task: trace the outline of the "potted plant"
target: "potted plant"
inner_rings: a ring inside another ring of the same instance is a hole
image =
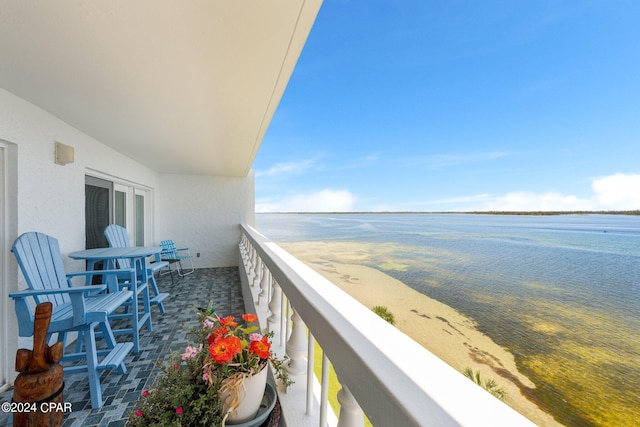
[[[162,372],[154,389],[144,391],[131,412],[128,426],[178,426],[185,425],[222,426],[251,420],[256,414],[265,391],[268,363],[273,367],[275,375],[287,388],[291,383],[284,368],[286,360],[277,358],[271,351],[272,332],[260,335],[257,316],[253,314],[244,314],[240,320],[231,316],[219,317],[212,308],[200,310],[198,326],[189,332],[194,342],[187,346],[182,354],[171,354],[169,362],[163,366]],[[252,392],[252,384],[258,382],[256,391]]]

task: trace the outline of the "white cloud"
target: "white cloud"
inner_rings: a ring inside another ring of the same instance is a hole
[[[279,201],[264,200],[256,203],[256,212],[346,212],[353,211],[356,200],[356,197],[348,190],[340,190],[324,189],[317,192],[292,195],[285,198]]]
[[[590,197],[582,198],[572,195],[567,195],[555,192],[541,193],[522,191],[508,193],[502,196],[492,197],[483,195],[486,199],[471,210],[522,211],[555,211],[602,210],[629,210],[640,209],[640,174],[626,174],[619,173],[594,180],[591,185],[593,193]]]
[[[602,209],[612,209],[625,210],[640,209],[640,174],[623,174],[619,173],[596,180],[592,183],[592,188],[595,194],[594,199]]]
[[[591,210],[590,201],[586,199],[580,199],[572,195],[563,195],[555,192],[541,194],[529,192],[511,192],[502,196],[494,198],[493,200],[485,202],[479,210],[502,211],[562,211]]]
[[[640,209],[640,174],[625,174],[620,173],[592,180],[591,187],[593,192],[591,196],[582,198],[574,195],[568,195],[557,192],[538,193],[525,191],[511,192],[501,195],[480,194],[476,195],[432,201],[425,203],[436,210],[475,211],[568,211],[589,210],[593,211],[602,210],[635,210]]]
[[[582,197],[554,192],[539,193],[527,191],[510,192],[502,195],[496,195],[485,193],[467,196],[436,200],[410,205],[391,205],[381,204],[374,207],[372,211],[394,211],[415,210],[438,211],[554,211],[599,210],[640,210],[640,174],[618,174],[593,179],[591,184],[592,194],[586,197]],[[357,198],[348,190],[325,189],[317,192],[296,194],[279,200],[266,199],[256,200],[256,212],[347,212],[354,211]]]
[[[266,170],[256,170],[255,175],[257,177],[261,177],[280,178],[293,175],[298,175],[303,173],[310,168],[311,168],[315,161],[316,160],[311,159],[292,162],[279,163]]]

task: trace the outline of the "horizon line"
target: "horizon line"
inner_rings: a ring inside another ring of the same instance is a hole
[[[620,215],[640,215],[640,209],[635,210],[587,210],[565,211],[325,211],[293,211],[271,212],[255,212],[255,214],[346,214],[344,215],[353,214],[474,214],[497,215],[537,215],[541,216],[550,215],[582,215],[597,214]]]

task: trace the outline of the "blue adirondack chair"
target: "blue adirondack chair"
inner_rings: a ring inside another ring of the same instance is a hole
[[[175,244],[173,240],[162,240],[160,245],[162,249],[161,256],[162,260],[169,263],[169,272],[172,273],[171,265],[176,264],[177,268],[177,272],[180,277],[182,277],[192,273],[195,271],[192,260],[189,248],[176,248]],[[184,268],[188,261],[187,269]],[[182,265],[184,261],[185,265]]]
[[[100,293],[108,287],[103,285],[73,287],[71,281],[73,277],[91,275],[96,272],[83,272],[67,274],[65,272],[57,239],[41,233],[29,232],[21,235],[14,243],[12,249],[30,290],[14,292],[8,295],[14,299],[20,336],[28,337],[33,335],[34,317],[33,303],[52,302],[53,310],[47,340],[55,333],[59,342],[66,343],[67,333],[78,332],[78,339],[84,343],[84,352],[81,345],[77,346],[75,353],[65,354],[62,360],[64,373],[88,372],[92,408],[98,408],[103,405],[99,371],[106,369],[117,369],[122,373],[127,372],[123,361],[133,348],[133,343],[129,342],[116,343],[107,317],[133,298],[132,291],[121,291],[109,293]],[[105,339],[107,349],[103,350],[96,350],[96,327]],[[99,272],[104,275],[123,274],[122,270],[107,270]],[[75,362],[86,359],[86,364],[74,364],[70,366],[63,362]],[[135,275],[135,270],[128,270],[131,276]]]
[[[170,293],[160,293],[158,287],[154,274],[161,269],[168,267],[168,262],[157,260],[155,262],[147,265],[147,273],[153,296],[151,298],[151,304],[159,307],[160,312],[164,314],[165,310],[163,301],[169,297]],[[112,224],[107,226],[104,232],[105,236],[111,247],[129,247],[130,245],[128,233],[126,229],[116,224]],[[118,259],[117,264],[119,268],[127,269],[133,267],[130,259]]]

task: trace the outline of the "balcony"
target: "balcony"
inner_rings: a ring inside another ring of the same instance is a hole
[[[173,282],[168,276],[160,277],[159,286],[172,294],[165,316],[155,312],[153,333],[142,333],[141,351],[127,360],[128,371],[125,375],[105,374],[102,379],[105,404],[101,409],[91,410],[86,376],[79,374],[66,376],[65,401],[72,403],[73,412],[65,416],[65,425],[108,426],[123,425],[128,416],[128,410],[143,390],[153,386],[156,363],[167,359],[170,351],[182,352],[187,343],[185,333],[196,323],[195,309],[212,303],[219,313],[236,315],[255,310],[260,318],[261,327],[275,332],[274,349],[280,356],[286,354],[291,360],[290,373],[296,383],[286,392],[279,393],[283,424],[291,426],[363,426],[363,412],[375,426],[475,426],[495,425],[526,426],[534,424],[484,391],[459,373],[251,227],[243,224],[239,246],[240,267],[198,269],[194,274]],[[329,359],[343,386],[337,397],[342,407],[336,415],[327,403]],[[314,340],[318,342],[326,357],[320,382],[313,376]],[[12,388],[0,394],[0,401],[11,401]],[[0,425],[7,422],[7,414],[0,414]]]
[[[251,227],[243,225],[240,246],[241,259],[240,272],[244,295],[252,294],[262,326],[276,332],[275,342],[281,345],[276,351],[291,358],[291,370],[296,382],[292,389],[279,397],[288,426],[324,426],[332,417],[326,401],[328,360],[323,361],[322,384],[318,387],[312,374],[314,339],[334,366],[342,387],[337,396],[341,406],[337,422],[339,426],[363,426],[363,411],[374,426],[454,426],[458,425],[473,426],[500,425],[527,426],[533,423],[479,387],[321,276]]]

